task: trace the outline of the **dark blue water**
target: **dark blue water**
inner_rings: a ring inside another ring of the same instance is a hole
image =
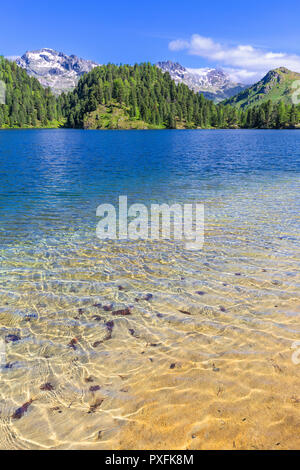
[[[294,131],[229,130],[207,131],[108,131],[39,130],[26,131],[0,131],[0,208],[2,244],[11,243],[15,240],[35,238],[60,230],[79,229],[86,225],[92,227],[96,224],[95,212],[98,205],[104,202],[117,203],[119,195],[128,195],[129,203],[142,202],[149,204],[153,202],[208,201],[222,199],[235,193],[236,204],[244,198],[246,205],[248,195],[260,189],[298,176],[300,171],[300,132]],[[295,200],[298,195],[299,186],[295,186]]]

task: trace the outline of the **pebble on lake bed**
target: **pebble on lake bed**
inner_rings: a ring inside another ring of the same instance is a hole
[[[73,338],[68,345],[68,347],[73,348],[75,351],[77,348],[76,344],[78,343],[78,339],[77,338]]]
[[[180,313],[187,315],[191,315],[191,313],[187,311],[183,310],[179,310]]]
[[[53,407],[52,406],[51,411],[55,412],[56,410],[60,415],[62,412],[62,411],[59,406],[54,406],[56,407]]]
[[[100,407],[104,400],[105,399],[97,399],[95,403],[91,405],[90,404],[90,408],[88,412],[90,414],[96,412],[99,407]]]
[[[92,317],[93,320],[98,321],[98,322],[102,320],[102,317],[101,317],[97,315],[96,315]]]
[[[86,383],[90,383],[94,381],[93,377],[91,376],[89,376],[84,379]]]
[[[91,386],[89,389],[90,392],[95,392],[100,390],[102,388],[98,385],[93,385],[95,386]]]
[[[16,342],[21,340],[21,338],[19,335],[11,334],[10,334],[5,337],[5,342],[7,343],[12,342]]]
[[[50,391],[54,390],[54,386],[50,383],[49,382],[44,384],[43,383],[40,387],[40,390],[45,391]]]
[[[21,419],[23,416],[27,411],[30,405],[31,405],[33,401],[31,398],[29,401],[25,403],[20,407],[16,410],[12,416],[13,419]]]
[[[122,309],[117,311],[113,311],[112,314],[112,315],[117,316],[126,316],[131,315],[131,313],[130,308],[125,308],[127,309]]]
[[[104,306],[103,307],[104,311],[109,311],[113,310],[113,304],[108,305]]]

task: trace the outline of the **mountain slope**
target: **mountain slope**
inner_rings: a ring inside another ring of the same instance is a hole
[[[221,104],[216,105],[201,94],[193,92],[183,83],[176,84],[168,73],[164,73],[157,67],[148,63],[132,66],[128,65],[118,66],[111,64],[95,68],[90,72],[82,76],[73,92],[63,93],[56,98],[49,88],[44,89],[37,79],[28,75],[25,70],[0,56],[0,128],[60,127],[63,123],[66,127],[76,128],[109,129],[216,128],[300,128],[300,105],[286,104],[283,100],[273,104],[270,99],[258,106],[251,106],[247,109],[239,108]]]
[[[295,96],[295,88],[293,88],[293,83],[300,79],[300,74],[289,70],[281,66],[280,68],[269,71],[260,81],[233,97],[225,101],[224,104],[229,104],[239,108],[249,107],[262,104],[270,100],[274,104],[278,103],[282,101],[286,104],[293,104],[292,97]]]
[[[111,64],[95,68],[90,72],[82,77],[73,92],[59,97],[59,102],[67,121],[67,126],[78,128],[92,128],[97,129],[116,128],[195,128],[226,127],[230,126],[236,110],[219,108],[211,101],[204,98],[201,94],[195,93],[182,83],[176,84],[169,75],[155,66],[148,63],[132,66],[128,65],[118,66]]]
[[[227,74],[222,70],[210,68],[194,69],[188,69],[177,63],[174,63],[170,61],[158,62],[157,67],[164,71],[169,73],[172,79],[177,83],[184,83],[192,90],[203,94],[208,99],[212,100],[216,103],[235,95],[247,87],[245,85],[232,82]]]
[[[44,89],[37,79],[29,76],[26,71],[19,67],[14,63],[7,60],[0,56],[0,87],[1,91],[0,114],[0,128],[17,127],[25,128],[36,127],[58,127],[59,124],[57,120],[61,117],[60,109],[56,99],[49,89]]]
[[[58,52],[52,49],[45,48],[35,51],[29,51],[15,61],[18,65],[26,70],[28,74],[38,79],[44,87],[50,87],[54,93],[58,95],[62,92],[70,91],[74,89],[80,77],[94,68],[97,64],[88,60],[81,59],[74,55],[68,56],[62,52]]]

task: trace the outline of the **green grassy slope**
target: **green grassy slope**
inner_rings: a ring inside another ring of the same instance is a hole
[[[150,129],[177,128],[195,128],[230,127],[231,110],[217,108],[213,102],[194,92],[183,84],[176,85],[168,73],[164,73],[155,66],[149,63],[143,63],[132,66],[109,64],[97,67],[80,79],[78,84],[72,93],[63,94],[58,98],[59,106],[66,120],[66,127],[92,129]]]
[[[83,121],[83,129],[118,129],[122,130],[135,129],[162,129],[164,126],[149,124],[140,119],[132,118],[129,116],[128,109],[123,105],[112,100],[112,102],[108,105],[99,104],[95,110],[85,114]]]
[[[281,66],[280,68],[270,71],[262,80],[233,97],[223,102],[223,104],[227,104],[232,105],[238,108],[244,108],[262,104],[270,100],[274,104],[278,103],[282,101],[286,104],[292,104],[292,95],[296,96],[297,94],[296,88],[293,88],[293,83],[300,79],[300,73],[293,72]]]

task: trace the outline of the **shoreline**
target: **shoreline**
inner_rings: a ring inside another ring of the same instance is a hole
[[[59,127],[36,127],[28,128],[24,127],[20,128],[14,127],[9,127],[7,128],[0,128],[0,131],[6,131],[23,130],[27,131],[38,130],[63,130],[86,131],[147,131],[193,131],[212,130],[210,131],[223,130],[233,131],[240,130],[256,130],[267,131],[276,130],[280,131],[285,130],[300,130],[300,127],[286,127],[278,128],[276,127],[272,128],[250,127],[246,128],[244,127],[230,128],[226,127],[214,128],[156,128],[147,128],[143,129],[137,128],[124,129],[108,128],[103,129],[83,128]]]

